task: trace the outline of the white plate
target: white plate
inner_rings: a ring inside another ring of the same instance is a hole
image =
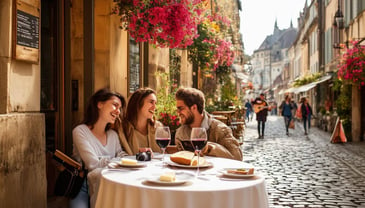
[[[190,180],[194,179],[194,175],[189,173],[176,173],[176,180],[172,182],[161,181],[159,180],[159,176],[154,176],[144,181],[150,183],[157,185],[170,186],[182,185],[186,183],[192,181]]]
[[[140,168],[145,167],[148,165],[145,163],[129,164],[123,164],[119,162],[110,162],[108,165],[108,167],[113,169],[124,168]]]
[[[238,168],[227,168],[225,169],[224,169],[220,171],[223,175],[224,176],[236,178],[250,178],[256,176],[255,172],[254,174],[240,174],[232,173],[228,173],[228,170],[235,170]]]
[[[173,162],[169,160],[170,161],[166,161],[167,164],[175,167],[186,168],[192,169],[196,169],[197,167],[198,166],[193,166],[180,164]],[[199,166],[199,168],[206,168],[213,167],[213,164],[209,162],[207,162],[204,164]]]
[[[189,181],[187,180],[177,180],[173,182],[160,181],[159,178],[153,178],[151,179],[147,179],[146,182],[158,185],[169,186],[181,185]]]

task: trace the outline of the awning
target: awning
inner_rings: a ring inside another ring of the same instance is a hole
[[[332,75],[327,75],[322,77],[317,81],[312,83],[314,83],[319,84],[326,81],[331,79],[332,77]]]
[[[285,90],[283,89],[281,89],[278,94],[280,95],[285,93]]]
[[[313,88],[317,86],[317,84],[319,84],[329,80],[332,78],[332,75],[328,75],[321,77],[319,80],[305,85],[303,85],[299,87],[293,87],[286,90],[285,89],[285,93],[293,93],[298,94],[302,92],[305,92],[312,89]]]
[[[318,84],[315,83],[311,83],[309,84],[303,85],[299,87],[296,88],[296,90],[295,88],[293,92],[296,94],[299,94],[301,92],[305,92],[313,88]]]
[[[285,93],[291,93],[295,91],[295,89],[298,89],[295,87],[291,87],[293,88],[290,88],[286,90],[285,89]]]

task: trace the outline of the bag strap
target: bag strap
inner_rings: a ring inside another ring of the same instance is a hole
[[[82,164],[73,159],[65,154],[59,150],[55,149],[57,150],[53,153],[53,159],[60,163],[66,168],[72,171],[76,169],[77,170],[82,170]]]

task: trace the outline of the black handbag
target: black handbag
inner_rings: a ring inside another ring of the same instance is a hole
[[[54,193],[57,196],[62,196],[70,198],[75,198],[80,191],[81,188],[87,174],[87,171],[82,169],[82,165],[79,163],[58,150],[57,149],[53,155],[54,159],[61,164],[61,168],[60,166],[61,171],[58,176],[56,181]]]

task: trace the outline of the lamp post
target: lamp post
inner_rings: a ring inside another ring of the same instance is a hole
[[[335,14],[333,23],[333,27],[334,31],[333,32],[333,48],[338,49],[342,48],[340,46],[341,38],[341,34],[340,30],[344,29],[344,16],[341,10],[341,4],[340,6],[341,1],[339,0],[338,1],[338,8]]]

